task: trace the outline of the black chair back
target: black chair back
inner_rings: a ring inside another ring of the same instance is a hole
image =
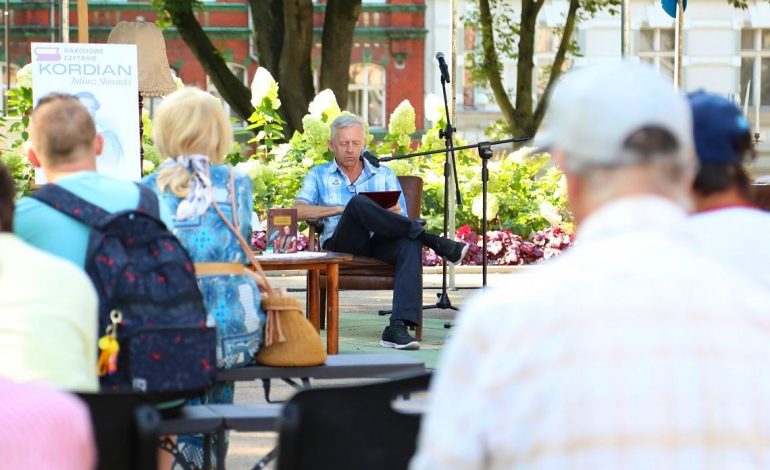
[[[125,393],[79,393],[78,396],[89,406],[98,453],[98,468],[106,470],[143,470],[156,468],[158,445],[157,428],[160,422],[160,415],[154,407],[146,403],[146,399],[139,394]]]
[[[284,407],[281,420],[278,453],[278,470],[290,470],[330,468],[338,470],[356,469],[379,470],[390,470],[406,468],[415,451],[421,417],[418,413],[406,414],[393,410],[392,401],[399,396],[428,389],[431,373],[422,373],[373,384],[309,389],[298,392]]]

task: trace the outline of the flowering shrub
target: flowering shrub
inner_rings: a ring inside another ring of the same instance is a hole
[[[8,116],[12,117],[10,126],[5,127],[8,134],[1,137],[4,142],[3,149],[0,153],[0,160],[8,169],[14,181],[17,198],[29,193],[34,179],[34,169],[27,159],[23,146],[28,137],[29,116],[32,110],[31,66],[28,64],[20,69],[17,73],[17,88],[12,88],[6,93],[8,106]],[[2,118],[3,123],[7,124],[6,118]]]
[[[572,245],[574,237],[558,226],[544,230],[534,232],[528,241],[508,230],[498,231],[491,231],[487,233],[487,256],[489,265],[526,265],[531,264],[554,257]],[[467,224],[458,229],[456,238],[470,245],[468,252],[462,262],[463,265],[481,265],[483,260],[483,253],[482,249],[483,241]],[[423,265],[430,266],[440,265],[443,260],[427,247],[423,251]]]
[[[572,245],[574,237],[561,228],[557,227],[533,233],[529,240],[525,240],[521,236],[513,234],[510,230],[496,231],[487,232],[487,252],[489,265],[528,265],[557,256]],[[464,225],[457,230],[456,239],[469,244],[469,249],[461,265],[481,265],[483,260],[482,243],[481,237],[468,226]],[[435,266],[442,263],[442,259],[432,250],[426,247],[422,251],[422,266]],[[266,231],[262,230],[252,233],[251,245],[260,250],[265,250],[267,243]],[[308,251],[309,237],[303,233],[298,233],[297,244],[298,251]]]

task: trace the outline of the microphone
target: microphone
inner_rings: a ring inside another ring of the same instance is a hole
[[[380,162],[378,158],[368,149],[364,148],[361,153],[361,156],[367,160],[373,167],[378,168],[380,167]]]
[[[438,61],[442,80],[446,83],[450,83],[450,76],[448,66],[445,60],[445,56],[442,52],[438,52],[435,57]]]

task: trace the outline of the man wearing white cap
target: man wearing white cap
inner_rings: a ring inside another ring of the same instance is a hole
[[[686,99],[676,93],[671,83],[646,66],[623,63],[568,72],[552,93],[546,127],[536,140],[549,150],[566,175],[569,199],[578,228],[577,245],[550,264],[514,278],[509,285],[482,293],[464,309],[434,378],[429,409],[424,420],[412,469],[611,468],[770,468],[770,333],[769,296],[758,286],[722,271],[718,263],[696,252],[686,227],[687,196],[695,165],[692,150],[691,118]]]

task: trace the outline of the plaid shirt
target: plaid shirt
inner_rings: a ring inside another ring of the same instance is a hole
[[[296,201],[318,206],[345,206],[358,193],[365,192],[402,190],[396,175],[389,168],[382,166],[375,168],[363,159],[364,169],[356,181],[352,183],[339,167],[335,161],[315,166],[309,172],[304,179],[302,187],[296,197]],[[325,219],[323,231],[320,237],[321,246],[332,236],[341,216],[333,216]],[[402,191],[399,201],[403,216],[407,214],[406,202]]]
[[[431,404],[421,426],[419,448],[410,470],[595,469],[729,469],[770,468],[770,299],[766,288],[698,253],[685,227],[685,212],[662,198],[640,197],[610,202],[584,221],[578,234],[579,244],[546,266],[516,276],[503,288],[486,290],[463,310],[432,383]]]

